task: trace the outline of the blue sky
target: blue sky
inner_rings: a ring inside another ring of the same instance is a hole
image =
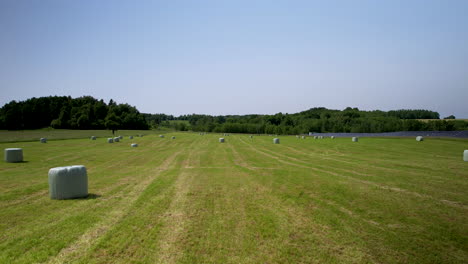
[[[111,98],[118,102],[136,106],[141,112],[175,114],[203,113],[207,114],[292,113],[315,107],[343,109],[349,106],[366,110],[423,109],[438,111],[443,117],[452,114],[460,118],[468,118],[468,1],[461,0],[379,1],[175,1],[123,1],[1,0],[0,5],[0,106],[10,101],[50,95],[93,96],[107,101]]]

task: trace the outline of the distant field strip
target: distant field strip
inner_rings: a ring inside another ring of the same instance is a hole
[[[24,151],[24,163],[0,163],[0,263],[466,263],[468,259],[468,162],[462,162],[463,149],[468,149],[468,139],[429,139],[418,143],[412,138],[362,138],[356,143],[347,138],[315,140],[311,138],[279,137],[282,144],[272,144],[273,137],[238,135],[225,136],[226,143],[218,143],[219,134],[173,133],[161,138],[154,134],[110,144],[102,137],[93,142],[84,131],[74,132],[84,139],[53,140],[41,145],[38,140],[0,143],[2,148],[21,147]],[[58,201],[48,198],[47,172],[51,167],[84,164],[88,170],[90,198]],[[33,131],[24,138],[36,136],[39,131]],[[138,143],[139,147],[131,148],[129,143]]]

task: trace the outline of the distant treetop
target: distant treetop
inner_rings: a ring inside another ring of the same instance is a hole
[[[51,96],[49,97],[32,98],[21,102],[12,101],[4,105],[0,110],[0,129],[8,129],[12,130],[25,129],[35,129],[47,127],[73,129],[148,129],[148,125],[144,117],[136,108],[126,104],[118,104],[111,100],[107,105],[102,99],[98,100],[90,96],[85,96],[73,99],[69,96]]]

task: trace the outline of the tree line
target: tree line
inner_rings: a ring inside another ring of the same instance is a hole
[[[468,122],[460,120],[452,121],[439,120],[439,113],[427,110],[394,110],[386,112],[378,110],[372,111],[365,111],[349,107],[343,110],[334,110],[321,107],[293,114],[278,113],[274,115],[237,115],[217,116],[193,114],[176,117],[162,114],[150,115],[145,116],[152,123],[152,127],[165,126],[184,131],[187,130],[226,133],[278,134],[304,134],[310,132],[338,132],[371,133],[402,131],[439,131],[468,130]],[[417,119],[435,119],[427,121]],[[185,120],[186,122],[176,122]]]
[[[51,96],[47,97],[33,98],[21,102],[11,101],[0,108],[0,129],[18,130],[23,129],[35,129],[49,127],[67,129],[144,129],[166,127],[181,131],[197,131],[227,133],[276,134],[302,134],[310,132],[358,132],[366,133],[404,131],[437,131],[468,130],[468,122],[460,120],[440,120],[439,113],[423,109],[409,110],[405,109],[388,111],[365,111],[349,107],[343,110],[336,110],[319,107],[292,114],[279,113],[272,115],[232,115],[218,116],[194,114],[177,116],[162,114],[144,114],[128,104],[118,104],[111,99],[108,103],[89,96],[74,98],[67,96]],[[455,118],[450,116],[446,119]]]
[[[102,99],[98,100],[90,96],[85,96],[77,98],[72,98],[69,96],[52,96],[48,97],[32,98],[21,102],[12,101],[4,105],[0,110],[0,129],[18,130],[23,129],[37,129],[47,127],[66,129],[109,129],[113,130],[120,129],[148,129],[149,127],[144,117],[136,108],[126,104],[118,104],[111,99],[107,105]]]

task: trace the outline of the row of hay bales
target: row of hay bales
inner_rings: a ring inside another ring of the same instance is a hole
[[[417,136],[416,139],[416,141],[422,141],[425,139],[421,136]],[[357,137],[352,137],[352,142],[358,142],[359,140],[359,138]],[[274,138],[273,141],[274,144],[279,144],[279,140],[278,138]],[[314,136],[314,139],[324,139],[324,137],[322,136]],[[223,138],[219,138],[219,142],[222,143],[226,142],[225,141],[225,139]],[[305,136],[301,136],[302,140],[303,139],[307,138]],[[335,136],[330,136],[331,139],[335,139]],[[252,135],[248,136],[252,139],[253,137]],[[296,138],[300,138],[297,134],[296,137]],[[230,134],[224,134],[226,137],[226,135],[228,136]]]
[[[50,169],[48,174],[49,188],[50,199],[70,199],[88,197],[88,179],[86,167],[82,165],[74,165],[72,166],[58,167]],[[109,138],[108,141],[110,140],[118,142],[124,137],[120,136],[113,138]],[[132,142],[131,147],[138,147],[138,144]],[[97,138],[93,136],[91,139],[94,140]],[[129,139],[133,139],[133,136],[129,136]],[[175,139],[174,135],[171,139]]]
[[[49,193],[50,198],[59,200],[66,199],[84,198],[88,196],[88,177],[86,167],[83,165],[74,165],[68,166],[51,168],[48,173]],[[7,148],[4,152],[6,162],[23,162],[23,148]],[[114,138],[110,138],[107,140],[113,142],[117,142],[124,137],[120,136]],[[47,143],[47,138],[41,138],[40,143]],[[130,147],[137,147],[139,144],[133,143]],[[96,140],[96,136],[92,136],[90,140]],[[133,139],[133,136],[129,136],[129,139]]]
[[[72,166],[58,167],[50,169],[48,174],[49,190],[50,199],[65,199],[82,198],[88,196],[88,179],[86,167],[83,165],[74,165]],[[19,162],[23,161],[23,152],[22,148],[7,148],[5,151],[5,162]],[[468,150],[465,150],[463,154],[463,160],[468,162]],[[279,144],[280,142],[279,138],[273,138],[273,144]],[[353,137],[351,141],[357,142],[358,137]],[[423,137],[417,137],[416,141],[422,141]],[[223,143],[225,142],[224,138],[220,138],[219,142]],[[112,140],[118,139],[119,141],[123,137],[117,137]],[[134,147],[139,146],[135,143],[130,146]],[[90,139],[96,140],[95,136]],[[174,135],[171,139],[175,139]],[[250,137],[253,138],[252,134]]]
[[[122,136],[118,136],[118,137],[111,138],[107,138],[107,142],[109,143],[120,142],[123,138]],[[133,143],[129,146],[134,147],[138,147],[138,144],[134,143]],[[91,140],[96,140],[96,138],[97,137],[93,136],[92,135]],[[130,137],[129,135],[129,139],[134,139],[134,136],[131,135]],[[143,135],[138,135],[139,137],[143,137]]]

